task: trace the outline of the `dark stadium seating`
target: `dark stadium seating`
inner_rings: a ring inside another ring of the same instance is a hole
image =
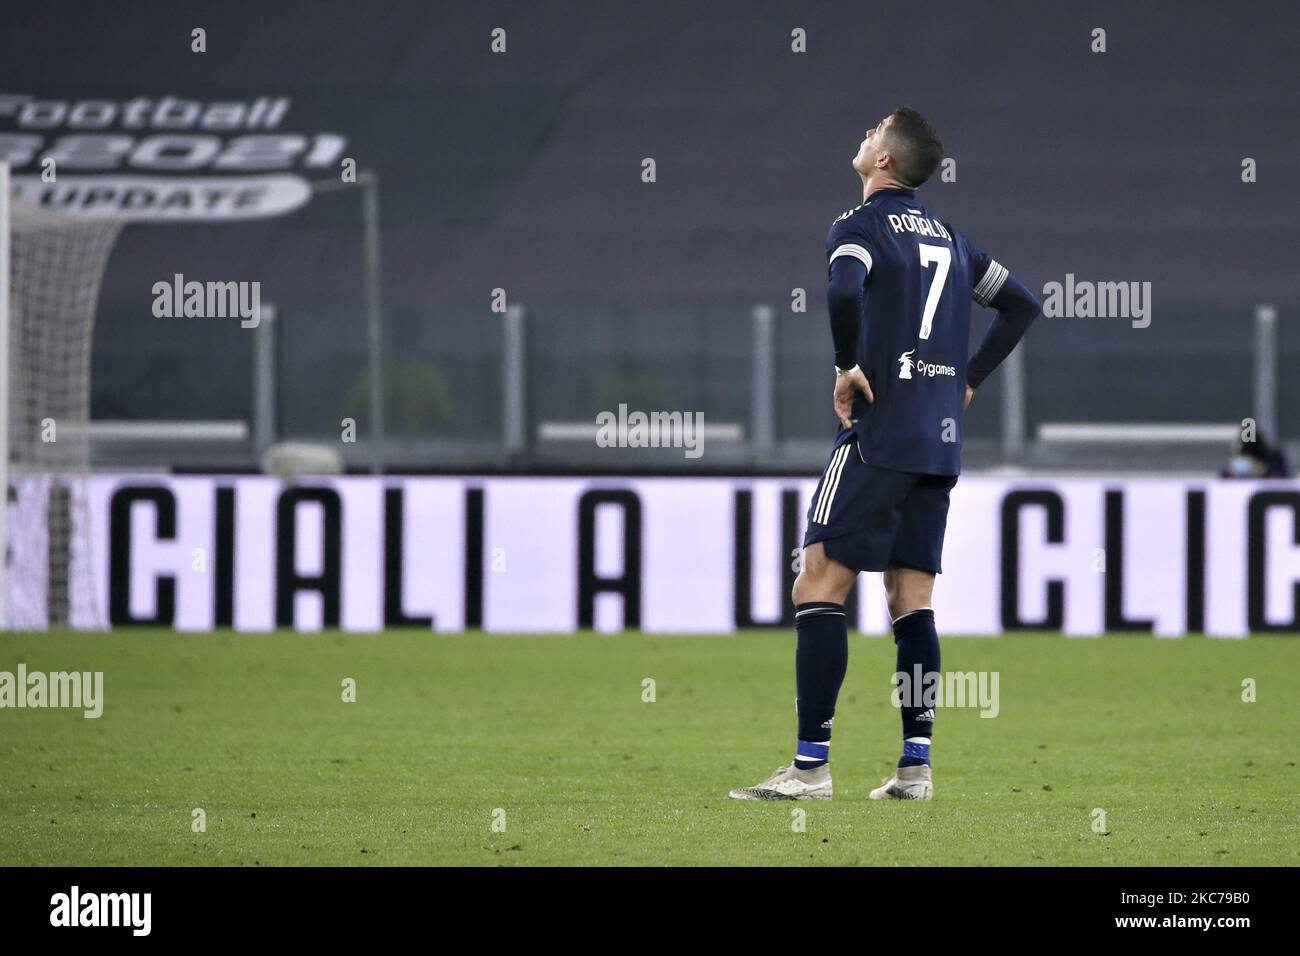
[[[493,288],[529,308],[531,422],[590,419],[610,402],[605,384],[617,375],[641,401],[745,423],[750,401],[733,383],[748,374],[749,310],[759,303],[777,307],[779,438],[818,444],[829,431],[823,241],[832,218],[861,200],[849,163],[863,130],[900,103],[930,114],[956,163],[956,182],[931,182],[924,198],[1035,289],[1064,278],[1152,283],[1153,324],[1136,330],[1124,319],[1043,319],[1029,337],[1026,358],[1029,433],[1043,420],[1232,422],[1251,413],[1253,309],[1260,302],[1279,306],[1283,369],[1300,359],[1294,248],[1288,246],[1300,152],[1294,116],[1294,50],[1282,34],[1261,48],[1237,15],[1181,3],[1179,14],[1208,28],[1169,34],[1159,5],[1000,3],[999,13],[1036,26],[1042,42],[1010,45],[985,28],[985,5],[944,2],[893,17],[877,5],[772,2],[435,5],[410,0],[360,14],[353,3],[316,3],[305,21],[290,7],[269,6],[259,16],[286,29],[234,30],[235,9],[202,8],[213,49],[205,56],[154,51],[156,31],[141,34],[135,95],[294,97],[285,128],[345,135],[348,155],[382,177],[382,284],[389,354],[402,380],[388,418],[398,439],[493,440],[501,431],[499,316],[488,310]],[[148,285],[186,267],[261,282],[283,317],[281,428],[292,438],[329,433],[365,399],[361,213],[353,200],[333,194],[285,217],[249,224],[133,225],[121,240],[106,278],[95,342],[94,415],[103,418],[245,418],[251,411],[250,337],[236,328],[166,328],[148,313]],[[32,95],[117,96],[99,64],[110,56],[83,38],[83,57],[48,90],[31,78]],[[13,74],[40,77],[48,54],[37,42],[16,50],[0,42]],[[969,421],[973,440],[998,437],[996,380]],[[1287,437],[1300,436],[1300,383],[1283,374],[1279,406]],[[172,16],[180,36],[200,14],[180,4]],[[488,52],[492,28],[507,29],[507,53]],[[807,289],[808,313],[790,312],[791,289]],[[1090,51],[1090,30],[1106,29],[1108,53]],[[1258,183],[1241,182],[1242,158],[1258,161]],[[790,52],[792,29],[806,30],[808,53]],[[16,15],[36,23],[58,14],[34,7]],[[655,159],[657,182],[641,182],[642,159]],[[796,463],[817,468],[821,453]]]

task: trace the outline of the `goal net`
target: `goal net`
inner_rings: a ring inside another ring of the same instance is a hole
[[[66,626],[98,627],[104,624],[93,580],[90,528],[84,519],[89,455],[90,355],[96,303],[106,262],[123,222],[119,220],[82,218],[42,208],[13,198],[7,168],[0,164],[0,421],[8,420],[0,462],[8,494],[0,535],[4,548],[3,579],[0,583],[0,625],[11,629],[36,630]]]

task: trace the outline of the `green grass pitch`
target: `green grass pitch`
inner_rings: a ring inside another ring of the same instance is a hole
[[[181,635],[134,632],[109,635],[10,635],[0,638],[0,670],[104,671],[105,709],[97,721],[68,710],[0,710],[0,865],[189,865],[1000,864],[1299,865],[1300,640],[1263,636],[1242,641],[1114,636],[1094,640],[1045,635],[944,639],[944,670],[999,672],[1000,715],[988,720],[972,709],[940,709],[935,740],[936,799],[929,803],[874,803],[865,799],[898,755],[899,719],[888,698],[893,641],[854,635],[834,733],[834,803],[737,803],[726,798],[728,788],[756,783],[791,755],[794,740],[793,635],[781,631],[720,637],[429,635]],[[1257,702],[1241,700],[1245,678],[1257,681]],[[356,680],[356,702],[342,701],[344,678]],[[206,813],[206,832],[192,831],[193,809]],[[642,701],[646,678],[655,680],[656,700]],[[1103,834],[1094,831],[1096,809],[1105,813]]]

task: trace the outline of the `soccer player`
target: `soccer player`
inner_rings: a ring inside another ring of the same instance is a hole
[[[940,651],[931,598],[940,559],[951,490],[959,475],[962,417],[977,388],[1017,344],[1041,309],[1037,299],[1003,267],[921,203],[914,192],[933,174],[944,153],[935,128],[915,110],[900,107],[867,132],[852,163],[863,185],[863,202],[834,221],[825,244],[829,265],[828,303],[835,354],[834,411],[841,427],[808,512],[803,567],[792,590],[796,621],[797,746],[793,762],[758,785],[729,792],[735,799],[831,799],[829,749],[837,696],[846,671],[848,643],[844,603],[860,571],[882,571],[897,651],[896,673],[939,675]],[[930,799],[934,792],[930,761],[935,711],[915,696],[902,699],[902,753],[895,773],[869,795],[871,799]],[[975,355],[968,357],[971,300],[998,313]]]

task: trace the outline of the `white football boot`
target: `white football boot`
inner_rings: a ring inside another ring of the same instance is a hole
[[[740,800],[832,800],[832,783],[828,763],[811,770],[803,771],[792,765],[778,768],[767,780],[753,787],[730,790],[729,797]]]
[[[883,785],[870,792],[869,799],[929,800],[933,798],[934,792],[930,765],[903,767],[897,769],[895,775],[884,780]]]

